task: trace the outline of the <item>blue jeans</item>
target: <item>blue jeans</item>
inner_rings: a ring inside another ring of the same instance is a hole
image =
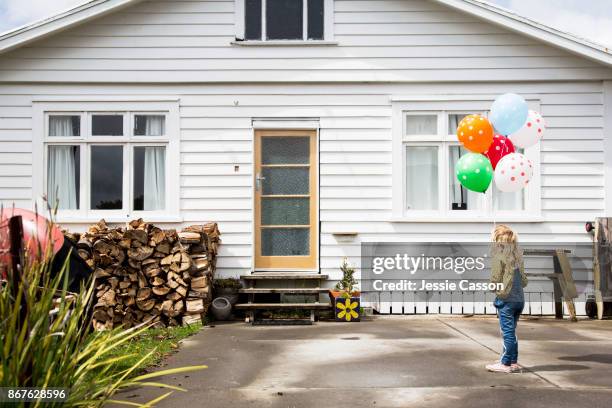
[[[518,341],[516,335],[516,329],[518,321],[524,307],[524,302],[506,302],[496,297],[494,304],[498,311],[500,326],[503,339],[503,352],[501,358],[501,363],[505,365],[510,365],[518,362]]]

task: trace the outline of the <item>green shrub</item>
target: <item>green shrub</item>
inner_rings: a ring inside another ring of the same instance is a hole
[[[241,289],[242,285],[240,280],[235,278],[227,278],[223,279],[215,279],[213,283],[215,289],[229,288],[236,289]]]
[[[357,281],[354,276],[355,270],[353,267],[348,264],[347,258],[344,258],[340,268],[343,274],[342,279],[336,284],[335,289],[343,292],[342,295],[343,297],[350,298],[353,293],[357,291]]]

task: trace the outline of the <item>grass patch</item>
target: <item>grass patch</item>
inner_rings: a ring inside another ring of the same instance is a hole
[[[132,366],[155,348],[155,352],[144,361],[141,372],[145,371],[150,368],[159,366],[165,357],[178,349],[180,341],[196,333],[201,329],[202,325],[200,323],[180,327],[156,328],[152,328],[136,336],[112,351],[108,357],[114,357],[128,355],[131,357],[118,362],[113,366],[112,371],[119,372]]]

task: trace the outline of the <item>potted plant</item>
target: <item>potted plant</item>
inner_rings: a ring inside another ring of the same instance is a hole
[[[360,292],[356,290],[357,282],[354,276],[355,269],[349,265],[347,259],[344,258],[340,268],[343,274],[342,279],[336,284],[335,288],[329,291],[331,302],[334,309],[335,321],[345,321],[349,322],[356,321],[360,321]]]
[[[229,300],[232,306],[237,303],[239,296],[239,291],[242,287],[240,280],[235,278],[228,278],[224,279],[214,279],[214,287],[215,297],[224,297]]]

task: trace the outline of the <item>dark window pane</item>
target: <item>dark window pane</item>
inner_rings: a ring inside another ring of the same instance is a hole
[[[49,117],[49,137],[58,136],[80,136],[80,116],[76,115],[72,116],[66,116],[54,115]]]
[[[262,164],[309,164],[310,142],[310,137],[292,136],[285,137],[277,136],[272,137],[262,137]]]
[[[265,197],[262,199],[261,218],[261,225],[309,225],[310,198],[275,198]]]
[[[310,169],[307,167],[266,167],[262,169],[262,174],[264,178],[262,191],[264,195],[294,195],[309,194],[309,173]]]
[[[261,40],[262,22],[262,7],[261,0],[245,0],[245,40]]]
[[[323,0],[308,0],[308,39],[318,40],[322,40],[324,37],[324,9]]]
[[[265,228],[261,230],[262,245],[261,252],[261,256],[306,256],[310,254],[310,230],[307,228]]]
[[[303,5],[302,0],[267,0],[266,13],[266,23],[267,38],[271,40],[280,39],[303,39],[303,21],[302,17],[303,11]]]
[[[91,209],[122,209],[123,187],[123,146],[91,146],[91,181],[90,185],[91,193]]]
[[[97,136],[123,136],[123,115],[92,115],[92,135]]]

